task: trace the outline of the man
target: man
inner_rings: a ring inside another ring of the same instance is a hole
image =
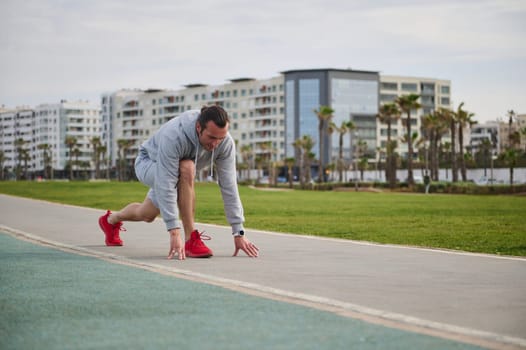
[[[204,258],[211,257],[214,253],[203,243],[202,238],[211,239],[194,228],[195,203],[194,179],[197,172],[210,164],[210,172],[213,177],[214,165],[222,195],[226,217],[232,228],[235,249],[233,257],[241,250],[251,257],[258,257],[259,249],[244,236],[243,224],[244,220],[243,209],[237,188],[235,142],[228,132],[229,119],[225,110],[218,106],[202,107],[200,112],[196,110],[188,111],[164,124],[154,135],[140,146],[139,154],[135,162],[136,175],[141,182],[151,187],[143,203],[131,203],[116,213],[109,212],[99,218],[99,224],[106,237],[106,246],[119,246],[123,244],[119,236],[123,221],[139,221],[152,222],[160,213],[163,219],[170,236],[170,249],[167,259],[171,259],[177,254],[180,261],[187,257]],[[181,235],[181,228],[184,228],[185,240],[184,246]]]

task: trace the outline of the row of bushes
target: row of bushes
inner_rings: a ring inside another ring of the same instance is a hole
[[[521,184],[512,186],[506,185],[484,185],[480,186],[470,182],[459,182],[455,183],[447,182],[433,182],[429,188],[429,193],[465,194],[475,194],[479,195],[494,194],[509,194],[526,193],[526,184]],[[293,188],[298,189],[324,191],[341,190],[352,190],[356,188],[363,191],[365,189],[390,190],[388,183],[370,182],[361,182],[357,185],[353,182],[345,183],[315,183],[302,188],[299,184],[294,184]],[[400,192],[408,192],[425,193],[425,184],[416,184],[411,189],[407,183],[400,183],[391,191]],[[277,188],[289,188],[288,184],[280,184]],[[260,185],[255,186],[262,187],[268,187],[268,185]]]
[[[489,195],[492,194],[509,194],[526,193],[526,184],[514,185],[515,186],[506,185],[483,185],[479,186],[472,183],[442,183],[432,183],[429,189],[429,193],[465,194]],[[414,191],[419,192],[425,192],[425,185],[421,184],[416,184]]]

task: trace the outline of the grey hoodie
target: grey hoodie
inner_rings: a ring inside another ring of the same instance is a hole
[[[141,145],[140,152],[146,152],[149,158],[156,164],[156,177],[152,190],[156,197],[162,217],[168,230],[181,227],[177,202],[177,186],[179,178],[179,161],[189,159],[194,160],[197,173],[208,165],[214,165],[222,195],[226,217],[234,232],[242,230],[244,220],[243,209],[239,195],[237,184],[235,142],[229,133],[214,151],[209,152],[200,145],[196,128],[197,119],[200,113],[197,109],[186,112],[164,124],[153,136]]]

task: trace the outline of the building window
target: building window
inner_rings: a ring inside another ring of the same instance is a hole
[[[398,136],[398,130],[393,128],[391,130],[391,136],[395,136],[394,137]],[[381,136],[386,136],[388,135],[387,130],[387,129],[382,128],[380,132]]]
[[[309,135],[318,143],[318,120],[313,111],[320,109],[320,97],[319,93],[320,81],[317,79],[299,79],[299,89],[298,93],[299,97],[299,135]],[[319,157],[317,148],[314,153]]]
[[[435,91],[435,87],[434,83],[422,83],[421,86],[421,92],[424,94],[434,94]]]
[[[381,85],[381,89],[386,90],[397,90],[398,88],[398,87],[397,83],[387,82],[382,82]]]
[[[394,101],[397,97],[397,95],[391,94],[381,94],[380,97],[380,101],[383,102],[394,102]]]
[[[286,82],[286,93],[285,91],[286,99],[286,109],[285,113],[286,125],[286,154],[290,157],[294,155],[294,146],[291,144],[295,141],[294,138],[294,81],[290,80]]]
[[[402,83],[401,85],[401,89],[405,91],[409,91],[416,92],[417,90],[417,84],[415,83]]]
[[[449,94],[450,92],[450,87],[448,86],[441,86],[441,93],[444,94]]]

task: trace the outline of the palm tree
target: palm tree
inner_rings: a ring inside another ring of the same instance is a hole
[[[311,175],[311,163],[315,158],[315,154],[311,151],[315,143],[311,136],[307,135],[303,135],[303,137],[295,140],[293,146],[298,150],[300,155],[299,158],[300,180],[301,187],[303,188],[306,184],[310,183]]]
[[[407,115],[405,122],[406,132],[406,141],[408,145],[407,165],[408,171],[408,182],[409,186],[414,186],[413,169],[413,142],[414,138],[411,129],[411,110],[422,108],[419,102],[418,104],[419,95],[415,94],[410,94],[408,95],[403,95],[396,98],[395,102],[398,106],[402,113],[406,113]]]
[[[53,176],[52,174],[53,172],[52,166],[50,170],[50,168],[52,161],[52,156],[50,150],[51,150],[51,146],[49,144],[45,143],[43,144],[39,144],[36,148],[43,151],[44,169],[44,178],[52,178]]]
[[[448,126],[445,121],[441,110],[431,112],[433,113],[426,115],[422,118],[422,133],[424,137],[429,143],[429,166],[431,179],[438,181],[439,163],[439,144],[442,137],[448,129]]]
[[[434,161],[434,144],[433,140],[435,139],[435,114],[431,113],[423,116],[421,120],[421,133],[422,137],[420,141],[424,143],[424,157],[426,161],[425,166],[426,176],[429,168],[431,174],[431,178],[433,178],[433,167],[432,165]],[[429,143],[429,148],[426,147]]]
[[[330,121],[333,117],[334,110],[328,106],[320,106],[319,110],[314,110],[314,112],[317,116],[319,121],[318,127],[319,137],[319,161],[318,182],[324,182],[325,176],[324,178],[325,153],[325,144],[329,144],[326,141],[327,139],[325,134],[329,125]]]
[[[22,166],[21,166],[23,158],[24,158],[24,147],[27,143],[23,138],[19,138],[14,141],[14,145],[16,150],[17,156],[17,161],[16,170],[15,175],[16,173],[16,179],[19,180],[21,176],[21,172]]]
[[[506,148],[500,155],[500,159],[504,161],[509,167],[510,181],[510,186],[513,186],[514,176],[514,168],[516,167],[518,160],[520,156],[520,149],[519,151],[520,143],[520,131],[513,131],[513,123],[516,118],[515,112],[511,109],[508,113],[508,143]]]
[[[450,156],[451,144],[450,142],[445,142],[443,143],[442,143],[439,151],[442,156],[442,160],[445,164],[445,171],[446,179],[448,179],[448,172],[447,161],[450,160]]]
[[[446,108],[441,109],[443,117],[449,125],[449,131],[451,140],[450,141],[450,157],[452,177],[452,182],[458,182],[458,169],[457,165],[456,144],[456,136],[457,124],[456,113]]]
[[[396,160],[394,156],[394,151],[396,148],[396,141],[391,141],[392,124],[397,122],[401,115],[400,109],[399,109],[397,104],[393,103],[388,103],[381,106],[379,110],[377,117],[381,123],[385,123],[387,127],[386,160],[386,167],[385,171],[386,179],[389,183],[390,188],[394,188],[396,181]]]
[[[299,138],[294,141],[292,145],[299,154],[299,162],[298,166],[299,170],[299,178],[302,189],[305,183],[304,174],[304,160],[305,160],[303,144],[303,139]]]
[[[467,181],[466,166],[464,154],[463,135],[463,130],[466,126],[470,126],[476,123],[472,118],[475,114],[462,109],[464,105],[463,101],[458,107],[457,111],[455,115],[458,126],[459,155],[460,164],[461,170],[462,181]]]
[[[73,164],[72,160],[73,154],[73,147],[75,147],[77,143],[77,139],[75,137],[71,136],[67,136],[65,140],[65,143],[69,150],[69,165],[70,177],[69,175],[70,180],[73,180]]]
[[[439,179],[440,157],[441,152],[440,147],[442,140],[443,136],[447,133],[449,129],[449,125],[443,108],[440,108],[432,113],[435,117],[434,123],[434,135],[435,137],[433,141],[434,147],[433,145],[434,151],[432,168],[434,175],[432,178],[433,180],[438,181]]]
[[[100,163],[105,167],[106,167],[106,177],[109,181],[109,174],[110,170],[109,161],[107,157],[107,146],[101,144],[101,145],[98,146],[98,151],[97,151],[99,158]],[[101,177],[105,177],[103,173]]]
[[[96,153],[99,166],[98,172],[99,172],[96,176],[100,176],[100,166],[102,164],[104,164],[105,154],[107,151],[107,147],[101,144],[97,146],[97,148]]]
[[[358,153],[357,155],[359,160],[357,165],[360,172],[360,180],[363,181],[364,179],[364,171],[367,170],[368,164],[368,159],[366,156],[367,147],[367,143],[363,140],[359,140],[357,145],[358,147],[357,149]]]
[[[486,138],[484,138],[481,142],[478,150],[477,157],[477,163],[482,165],[484,169],[484,176],[487,176],[487,172],[488,160],[491,155],[492,144],[491,143],[490,139]]]
[[[252,156],[253,158],[252,145],[250,144],[246,145],[243,145],[240,149],[241,154],[243,163],[246,164],[247,178],[249,180],[250,180],[251,162]]]
[[[24,172],[24,179],[28,180],[28,162],[31,158],[29,153],[29,149],[22,149],[21,152],[21,159],[24,163],[24,168],[23,166]]]
[[[516,112],[515,114],[514,110],[510,110],[507,112],[508,116],[508,141],[511,142],[512,138],[512,127],[513,123],[516,118]],[[511,143],[508,145],[511,146]]]
[[[289,188],[293,188],[293,169],[295,162],[295,158],[293,157],[289,157],[285,159],[285,163],[287,167],[287,171],[289,186]]]
[[[500,159],[506,163],[509,167],[509,180],[510,186],[513,186],[514,180],[514,169],[516,166],[520,155],[518,150],[513,148],[508,148],[502,152],[499,157]]]
[[[76,177],[80,176],[79,175],[79,168],[80,166],[79,157],[81,154],[80,148],[76,147],[73,149],[73,154],[75,158],[75,162],[74,163],[76,167],[77,172]]]
[[[351,121],[343,121],[338,128],[334,123],[330,122],[330,128],[338,132],[339,134],[338,162],[337,169],[339,172],[339,182],[343,182],[343,171],[344,167],[343,152],[343,139],[345,134],[355,129],[355,124]]]
[[[262,169],[264,161],[264,159],[260,156],[259,155],[255,157],[255,161],[257,170],[257,177],[256,182],[259,182],[261,177]]]
[[[127,177],[125,175],[127,171],[127,167],[126,152],[130,147],[134,145],[135,140],[123,139],[119,139],[117,140],[118,152],[118,169],[119,173],[118,177],[119,181],[125,181]]]
[[[260,148],[263,152],[262,157],[267,167],[269,181],[269,185],[273,185],[274,184],[273,180],[272,161],[272,155],[275,150],[273,149],[271,141],[267,141],[260,144]]]
[[[90,141],[91,144],[93,148],[93,159],[95,167],[95,179],[98,179],[100,175],[100,153],[101,141],[100,137],[93,137]]]

